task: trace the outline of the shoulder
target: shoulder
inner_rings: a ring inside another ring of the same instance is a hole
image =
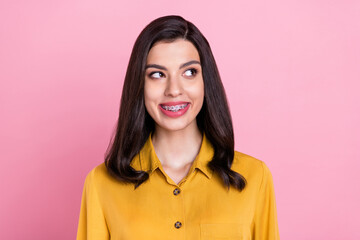
[[[264,177],[271,176],[270,170],[269,169],[264,162],[256,158],[241,152],[235,151],[233,164],[232,165],[231,169],[241,174],[246,179],[256,179],[262,181]]]
[[[106,168],[105,163],[102,163],[95,167],[87,174],[85,182],[85,185],[90,186],[97,186],[100,184],[105,184],[109,182],[116,182],[116,181],[109,173]]]
[[[102,163],[92,169],[87,175],[87,178],[93,178],[106,177],[107,173],[108,175],[107,170],[105,164],[106,163]]]

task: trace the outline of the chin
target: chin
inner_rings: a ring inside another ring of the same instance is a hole
[[[163,129],[169,131],[179,131],[184,130],[188,128],[191,128],[191,123],[183,122],[176,122],[172,123],[165,124],[165,123],[160,124],[156,124],[158,128]]]
[[[179,131],[183,130],[187,128],[187,126],[179,125],[165,126],[161,126],[160,124],[159,128],[169,131]]]

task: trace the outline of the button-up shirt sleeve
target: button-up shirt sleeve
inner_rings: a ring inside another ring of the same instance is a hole
[[[83,191],[81,207],[78,228],[77,236],[77,240],[102,240],[109,239],[109,235],[103,211],[99,199],[94,178],[94,170],[90,172],[86,178]]]
[[[262,162],[263,172],[262,180],[258,195],[254,217],[253,226],[253,236],[255,240],[276,240],[280,239],[279,237],[277,217],[275,198],[272,176],[267,166]]]

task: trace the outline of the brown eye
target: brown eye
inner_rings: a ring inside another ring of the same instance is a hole
[[[149,77],[156,79],[161,78],[165,76],[162,72],[153,72],[149,74]]]
[[[189,69],[184,72],[184,74],[186,77],[190,77],[196,75],[197,71],[196,69],[192,68],[193,69]]]

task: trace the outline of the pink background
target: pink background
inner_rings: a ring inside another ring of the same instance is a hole
[[[75,238],[83,183],[86,175],[92,168],[101,163],[116,121],[123,80],[131,49],[136,37],[145,25],[157,17],[170,14],[180,14],[197,25],[210,42],[228,95],[236,133],[236,149],[263,160],[272,171],[276,192],[280,233],[282,239],[349,239],[359,239],[360,191],[360,105],[359,93],[360,87],[360,1],[313,0],[197,1],[114,1],[86,0],[31,1],[1,0],[0,5],[0,160],[0,239],[47,239],[58,240]]]

